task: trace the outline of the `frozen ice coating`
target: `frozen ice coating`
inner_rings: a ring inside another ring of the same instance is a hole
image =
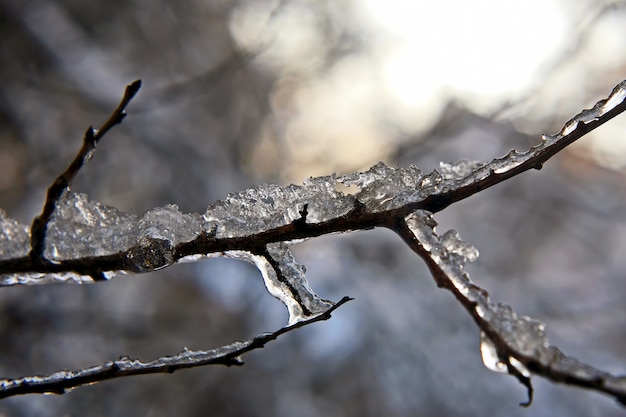
[[[199,234],[202,229],[203,222],[201,216],[197,214],[185,214],[181,213],[176,205],[171,204],[164,207],[158,207],[147,212],[138,222],[139,235],[143,237],[147,237],[155,239],[160,239],[168,241],[174,246],[179,243],[191,241]]]
[[[0,208],[0,260],[14,258],[24,256],[28,254],[30,247],[30,235],[28,226],[20,224],[15,220],[7,217],[5,211]]]
[[[623,103],[626,98],[626,80],[621,82],[614,88],[603,106],[602,112],[604,114],[618,106],[619,104]]]
[[[191,241],[201,233],[204,222],[200,214],[183,214],[173,205],[152,209],[140,217],[89,200],[86,195],[69,192],[65,192],[59,200],[47,228],[44,256],[54,263],[66,260],[112,255],[127,251],[127,267],[134,272],[155,270],[174,263],[174,248],[177,243]],[[30,248],[30,235],[28,227],[7,218],[4,212],[0,212],[0,222],[2,226],[0,237],[1,259],[23,257],[28,255]],[[0,276],[0,285],[25,285],[55,282],[86,283],[94,281],[91,276],[78,274],[74,272],[57,272],[48,274],[38,273],[7,274]],[[104,271],[104,277],[108,278],[126,271]]]
[[[438,186],[442,179],[433,178],[423,176],[421,170],[412,165],[407,168],[399,168],[388,166],[382,162],[379,162],[367,171],[349,174],[339,177],[337,181],[347,186],[355,185],[361,189],[355,196],[365,207],[367,211],[374,213],[399,207],[414,202],[422,200],[424,196],[422,182],[429,181],[427,186]]]
[[[597,102],[591,109],[584,110],[568,121],[557,135],[544,135],[544,140],[553,141],[566,136],[574,132],[580,123],[586,124],[599,119],[607,113],[625,101],[626,97],[626,79],[617,85],[612,91],[608,98]]]
[[[332,302],[321,298],[313,292],[309,285],[305,276],[305,269],[295,261],[291,252],[285,243],[280,242],[267,245],[267,251],[271,259],[270,263],[274,266],[276,281],[268,284],[266,279],[266,286],[279,286],[284,288],[283,293],[287,299],[279,298],[288,306],[290,315],[289,320],[290,325],[323,313],[333,306]]]
[[[61,273],[20,273],[0,275],[0,286],[27,285],[35,285],[53,283],[71,283],[75,284],[94,283],[93,278],[85,275],[81,275],[73,272],[65,272]]]
[[[474,290],[474,288],[470,288],[471,281],[463,270],[464,265],[468,261],[472,262],[478,258],[478,250],[468,243],[462,240],[457,231],[453,230],[447,231],[443,236],[439,237],[435,230],[437,224],[431,213],[423,210],[417,210],[406,217],[405,221],[407,225],[425,249],[460,289],[466,287],[470,290]]]
[[[446,249],[448,253],[458,255],[462,257],[468,261],[472,262],[478,258],[479,254],[478,250],[472,245],[468,243],[463,241],[460,237],[457,231],[453,230],[449,230],[442,235],[440,240],[442,245]]]
[[[467,159],[461,159],[455,162],[440,162],[439,170],[444,179],[449,180],[454,179],[458,179],[463,178],[470,175],[476,170],[487,163],[479,161],[474,161]]]
[[[559,134],[562,136],[566,136],[573,132],[577,128],[579,123],[587,124],[589,122],[597,120],[611,110],[623,102],[626,97],[626,81],[623,81],[615,87],[610,95],[606,100],[602,100],[598,102],[590,109],[583,111],[566,123],[565,125]]]
[[[201,232],[203,223],[200,214],[182,214],[174,204],[153,209],[144,214],[141,218],[101,204],[93,201],[89,201],[87,195],[66,192],[59,201],[47,229],[45,256],[51,260],[59,260],[108,255],[126,251],[134,246],[144,247],[154,246],[156,241],[163,241],[173,248],[177,243],[190,241]]]
[[[518,316],[509,305],[502,303],[490,303],[488,313],[484,318],[490,322],[494,328],[508,345],[512,347],[520,354],[526,356],[534,356],[538,355],[540,351],[549,347],[548,339],[545,333],[546,327],[543,323],[525,316]]]
[[[490,167],[495,174],[500,174],[511,170],[515,168],[525,162],[529,160],[533,155],[532,151],[520,153],[515,150],[511,150],[507,155],[501,158],[495,159],[490,163]]]
[[[34,392],[40,392],[46,394],[60,394],[69,392],[82,385],[91,383],[90,381],[98,382],[97,375],[105,375],[109,377],[113,375],[119,376],[136,375],[160,372],[172,372],[179,369],[215,362],[228,363],[237,363],[239,358],[226,359],[230,356],[245,352],[257,339],[265,337],[261,335],[253,339],[242,341],[236,341],[230,344],[213,349],[193,351],[186,348],[176,355],[160,357],[152,361],[145,362],[126,356],[122,356],[115,360],[105,362],[99,365],[75,370],[61,370],[45,376],[31,376],[14,379],[0,379],[0,390],[4,391],[19,390],[28,387],[38,387]],[[275,335],[269,334],[265,339],[269,339]]]
[[[243,260],[253,263],[261,272],[268,292],[285,304],[289,313],[289,325],[305,320],[326,312],[333,306],[332,302],[321,298],[311,290],[305,276],[304,267],[296,263],[287,245],[281,242],[267,245],[265,254],[254,254],[243,251],[227,251],[223,255],[230,258]]]
[[[353,207],[354,197],[346,196],[335,188],[337,178],[333,175],[307,179],[302,186],[292,185],[283,187],[271,184],[266,184],[237,193],[230,194],[224,199],[209,206],[204,216],[204,220],[210,225],[216,225],[216,237],[242,237],[285,225],[302,218],[305,204],[307,208],[306,223],[318,223],[344,215]]]
[[[51,260],[58,260],[107,255],[127,250],[133,244],[136,237],[135,229],[138,221],[136,216],[129,214],[93,201],[89,201],[87,195],[70,192],[65,192],[58,202],[54,213],[47,229],[44,255]]]
[[[490,301],[486,292],[473,284],[468,275],[463,269],[466,261],[475,261],[478,256],[478,251],[471,245],[463,241],[455,230],[446,231],[440,238],[435,231],[436,223],[431,214],[425,211],[419,210],[405,218],[407,225],[420,242],[431,258],[442,270],[461,296],[474,304],[474,310],[480,310],[480,317],[491,324],[501,337],[520,354],[533,355],[539,349],[547,346],[544,324],[526,317],[518,317],[510,306],[501,303],[495,304]]]
[[[388,166],[381,161],[367,171],[348,174],[338,177],[337,181],[347,186],[355,185],[361,189],[355,196],[368,212],[375,213],[388,210],[392,210],[410,204],[420,202],[433,195],[449,193],[482,180],[491,175],[505,173],[532,159],[545,143],[523,153],[513,150],[503,157],[495,159],[488,163],[464,159],[454,162],[441,162],[438,170],[434,170],[430,173],[424,175],[421,170],[412,165],[407,168]]]
[[[346,186],[350,186],[354,185],[362,189],[367,187],[374,183],[375,181],[384,179],[393,174],[398,170],[396,168],[388,166],[381,161],[378,162],[367,171],[363,172],[357,172],[343,175],[336,180]]]

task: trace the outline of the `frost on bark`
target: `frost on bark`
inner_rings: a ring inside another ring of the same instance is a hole
[[[305,276],[305,268],[295,261],[289,246],[304,240],[327,234],[383,227],[393,230],[427,263],[438,286],[449,290],[468,312],[479,327],[481,357],[487,369],[512,375],[528,388],[528,406],[532,400],[531,375],[539,375],[552,381],[576,385],[603,392],[626,404],[626,377],[617,377],[582,363],[549,344],[545,324],[524,316],[518,316],[510,306],[492,301],[486,290],[474,285],[463,269],[465,262],[477,260],[478,251],[453,230],[437,235],[433,215],[452,204],[531,168],[540,169],[543,163],[566,146],[626,110],[626,81],[622,81],[606,99],[573,117],[556,135],[544,135],[537,145],[524,152],[513,151],[489,162],[462,160],[455,163],[441,163],[439,170],[424,174],[418,167],[392,167],[380,162],[364,172],[310,178],[301,185],[263,185],[230,195],[210,205],[204,213],[184,214],[174,204],[152,209],[140,217],[90,200],[86,195],[70,192],[70,185],[83,164],[91,157],[98,142],[110,128],[122,121],[125,109],[140,86],[139,81],[129,85],[120,105],[100,129],[88,129],[81,149],[75,159],[51,186],[42,212],[29,227],[9,218],[0,209],[0,286],[44,284],[53,282],[84,283],[107,280],[116,275],[153,271],[180,262],[187,262],[209,257],[223,256],[251,262],[259,269],[268,292],[284,304],[289,312],[288,325],[277,331],[215,349],[200,351],[184,350],[176,355],[143,362],[126,357],[76,371],[60,371],[49,375],[0,380],[0,397],[29,393],[63,393],[82,385],[122,376],[161,372],[172,372],[178,369],[209,364],[241,365],[241,354],[260,347],[284,333],[315,321],[328,319],[334,310],[350,299],[346,297],[336,303],[319,297],[311,288]],[[337,190],[338,183],[353,189],[350,195]]]

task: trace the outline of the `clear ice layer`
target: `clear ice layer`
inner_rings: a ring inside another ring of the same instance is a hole
[[[466,177],[470,175],[475,171],[480,168],[486,165],[486,163],[481,161],[474,161],[467,159],[462,159],[455,162],[440,162],[439,170],[444,179],[449,180],[458,179]]]
[[[27,255],[30,249],[30,235],[28,226],[20,224],[16,221],[7,217],[5,211],[0,208],[0,260],[22,257]]]
[[[342,216],[349,212],[354,206],[353,196],[345,195],[336,189],[336,177],[332,175],[305,180],[303,186],[291,185],[283,187],[276,185],[266,184],[237,193],[230,194],[224,199],[209,206],[204,216],[207,230],[215,229],[216,237],[223,238],[244,237],[286,225],[303,218],[304,209],[306,205],[306,223],[319,223]]]
[[[545,139],[552,140],[567,136],[574,132],[578,127],[580,123],[585,124],[598,120],[619,105],[623,103],[626,98],[626,80],[624,80],[615,87],[607,99],[598,101],[591,109],[586,109],[568,121],[557,135],[554,136],[544,135]]]
[[[110,255],[126,251],[135,246],[144,247],[160,240],[173,248],[176,244],[193,240],[202,230],[202,220],[200,214],[182,214],[174,204],[153,209],[139,217],[90,200],[83,194],[66,192],[57,203],[56,209],[48,226],[44,256],[52,261],[59,261],[78,258]]]

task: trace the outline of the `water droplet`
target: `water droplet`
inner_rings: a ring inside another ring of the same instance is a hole
[[[485,333],[481,331],[480,336],[480,348],[482,360],[485,367],[495,372],[500,373],[506,373],[508,372],[506,364],[498,357],[496,345],[493,342]]]

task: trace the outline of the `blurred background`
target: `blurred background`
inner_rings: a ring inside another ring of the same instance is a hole
[[[106,136],[72,188],[98,201],[136,214],[173,202],[184,212],[203,212],[215,199],[260,183],[300,183],[307,177],[366,169],[378,161],[430,171],[440,162],[467,158],[488,161],[513,149],[526,150],[545,133],[555,133],[572,116],[607,95],[626,75],[626,2],[593,0],[461,1],[315,0],[95,1],[0,0],[0,208],[27,225],[41,209],[47,187],[72,159],[88,126],[101,124],[119,101],[125,85],[141,77],[144,86],[129,108],[126,120]],[[58,396],[23,396],[0,401],[0,416],[161,415],[208,416],[412,416],[416,415],[621,416],[625,410],[603,395],[534,379],[536,400],[530,411],[519,407],[527,392],[512,378],[491,373],[481,365],[477,327],[451,295],[437,288],[420,260],[390,231],[376,230],[318,238],[293,247],[297,259],[307,267],[310,284],[319,295],[336,301],[346,294],[357,299],[339,309],[331,320],[306,327],[244,357],[244,368],[204,367],[175,373],[113,380]],[[557,155],[540,171],[526,173],[438,213],[439,233],[453,227],[482,254],[468,269],[474,280],[498,300],[547,324],[549,339],[566,353],[614,374],[626,374],[626,258],[622,253],[626,243],[626,116],[622,115]],[[0,292],[0,376],[14,377],[90,366],[124,355],[146,360],[188,349],[208,349],[284,326],[287,310],[265,291],[260,274],[250,264],[217,259],[171,267],[157,273],[122,277],[103,284],[4,288]]]

